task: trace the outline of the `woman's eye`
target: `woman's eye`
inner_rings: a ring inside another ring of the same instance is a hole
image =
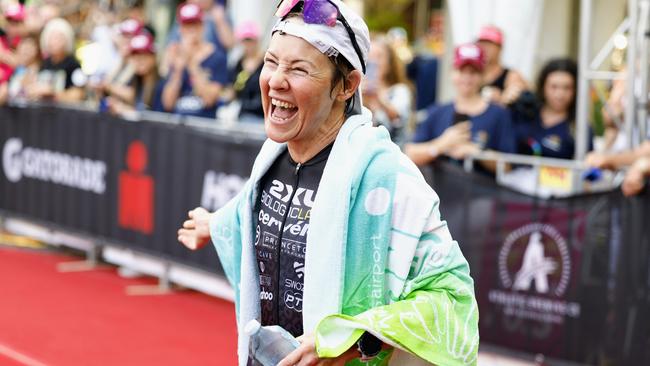
[[[293,72],[300,75],[306,75],[308,74],[307,70],[306,70],[302,68],[295,68],[294,67]]]

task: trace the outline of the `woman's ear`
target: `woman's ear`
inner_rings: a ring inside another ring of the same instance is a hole
[[[346,89],[341,88],[341,89],[337,95],[337,99],[341,101],[345,101],[351,98],[355,93],[359,87],[361,83],[363,76],[361,72],[357,70],[352,70],[348,75],[344,84]]]

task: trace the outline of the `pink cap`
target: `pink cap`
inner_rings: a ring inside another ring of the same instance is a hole
[[[466,65],[470,65],[481,71],[484,69],[485,63],[485,59],[483,50],[475,44],[471,43],[458,46],[455,50],[454,57],[454,68],[459,69]]]
[[[153,38],[149,33],[144,32],[134,36],[129,43],[130,53],[155,53],[155,42]]]
[[[202,22],[203,14],[201,8],[197,5],[193,3],[189,3],[185,2],[180,5],[177,9],[177,18],[179,23],[184,24]]]
[[[19,3],[10,3],[12,4],[8,5],[4,12],[5,18],[12,21],[20,22],[24,21],[25,17],[25,10],[23,5]]]
[[[235,32],[236,38],[240,41],[247,39],[259,39],[260,34],[260,30],[256,23],[252,21],[245,21],[238,26]]]
[[[134,36],[138,34],[142,31],[143,27],[142,23],[135,19],[130,18],[125,20],[119,24],[119,30],[122,35],[130,36]]]
[[[478,41],[486,41],[494,43],[500,46],[503,44],[503,34],[501,30],[497,27],[492,25],[488,25],[483,27],[479,32]]]

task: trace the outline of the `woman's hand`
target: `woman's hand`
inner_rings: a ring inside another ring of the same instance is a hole
[[[458,145],[454,146],[450,151],[448,151],[447,155],[454,159],[458,160],[462,160],[470,156],[477,155],[482,151],[478,144],[473,143],[469,142]]]
[[[465,145],[470,143],[471,133],[471,122],[465,121],[452,126],[447,128],[443,133],[437,140],[439,144],[440,152],[444,154],[449,153],[454,150],[459,146]]]
[[[207,244],[210,240],[209,222],[210,218],[210,213],[206,210],[200,207],[188,212],[189,219],[184,222],[182,228],[178,230],[178,241],[191,250],[196,250],[201,248]]]
[[[597,152],[592,152],[586,155],[585,164],[589,166],[601,169],[609,169],[613,168],[609,155],[605,153]]]
[[[342,355],[335,358],[319,358],[316,351],[314,336],[309,335],[297,338],[302,343],[298,348],[284,358],[277,366],[344,366],[345,363],[359,357],[359,353],[356,349],[356,344]]]
[[[650,159],[646,158],[640,159],[632,165],[626,174],[621,188],[624,195],[628,197],[636,195],[640,193],[643,189],[645,185],[645,178],[650,170]]]

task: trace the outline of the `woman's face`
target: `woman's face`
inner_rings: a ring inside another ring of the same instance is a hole
[[[152,69],[156,68],[156,58],[154,54],[146,53],[133,53],[130,57],[136,75],[144,76],[150,73]]]
[[[187,44],[194,45],[199,44],[203,37],[203,24],[200,22],[195,22],[193,23],[181,24],[180,29],[181,41]]]
[[[37,60],[40,56],[38,53],[38,49],[36,41],[32,38],[26,38],[20,42],[16,50],[20,65],[26,66],[31,64]]]
[[[480,41],[476,43],[483,51],[485,56],[485,60],[487,64],[496,64],[500,63],[501,46],[489,41]]]
[[[389,62],[389,56],[387,48],[387,45],[381,42],[373,41],[371,45],[370,50],[368,56],[369,63],[373,63],[376,67],[377,73],[377,78],[381,79],[385,78],[388,72]]]
[[[336,124],[338,116],[333,111],[335,92],[330,93],[334,67],[327,57],[303,39],[277,32],[273,36],[265,56],[264,63],[260,78],[260,82],[265,120],[265,127],[268,137],[277,142],[309,143],[317,136]]]
[[[259,44],[258,40],[254,39],[245,39],[241,41],[241,43],[244,49],[244,53],[248,55],[253,55],[257,54],[258,50]]]
[[[575,81],[572,75],[565,71],[554,71],[548,75],[544,84],[544,94],[545,104],[552,109],[559,112],[566,112],[574,101],[575,95]]]
[[[66,36],[62,32],[54,30],[50,33],[47,44],[47,50],[50,55],[56,55],[58,56],[67,54],[67,43]]]
[[[464,65],[459,69],[455,69],[452,74],[452,81],[459,95],[467,97],[479,94],[482,84],[483,73],[471,65]]]

